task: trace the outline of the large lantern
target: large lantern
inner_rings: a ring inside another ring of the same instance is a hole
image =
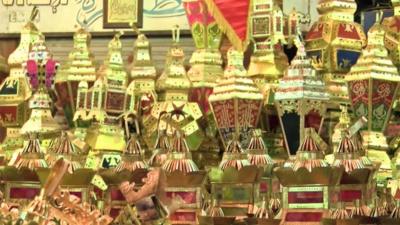
[[[243,66],[243,53],[237,51],[232,48],[227,52],[228,60],[228,64],[224,72],[224,78],[220,79],[217,84],[212,95],[209,97],[210,105],[220,133],[225,145],[231,140],[238,137],[239,134],[243,136],[240,138],[249,140],[251,132],[247,132],[251,129],[255,128],[257,125],[263,100],[263,97],[259,90],[252,80],[247,76],[247,72]],[[247,144],[242,146],[244,147],[248,145]]]
[[[325,90],[325,84],[322,80],[322,78],[317,75],[315,70],[312,65],[311,59],[307,57],[303,44],[298,41],[299,43],[297,55],[293,60],[284,77],[280,80],[278,88],[275,95],[275,103],[277,108],[282,129],[284,133],[285,141],[288,152],[291,155],[295,155],[299,147],[300,141],[304,139],[304,132],[306,128],[314,128],[318,132],[320,131],[326,111],[326,104],[329,99],[329,95]]]
[[[388,144],[384,134],[389,120],[391,116],[391,112],[395,98],[399,88],[400,77],[396,68],[390,58],[384,44],[385,32],[385,28],[379,24],[375,24],[368,33],[368,43],[357,63],[351,70],[346,79],[348,83],[349,95],[354,114],[357,118],[364,117],[368,118],[367,128],[362,133],[364,145],[367,151],[367,155],[372,161],[381,163],[381,172],[390,172],[390,160],[386,152],[388,149]]]
[[[336,109],[339,103],[348,103],[348,97],[347,90],[344,78],[346,74],[355,63],[360,55],[361,50],[366,43],[366,39],[362,26],[354,22],[354,12],[356,11],[357,5],[354,0],[319,0],[317,8],[320,15],[319,20],[312,25],[306,37],[306,41],[307,53],[317,61],[319,65],[319,69],[323,71],[324,77],[327,83],[328,92],[330,93],[332,102],[337,103],[331,106]]]
[[[7,128],[5,139],[1,145],[3,150],[10,152],[23,146],[23,138],[20,137],[19,133],[21,127],[29,117],[28,99],[31,97],[32,93],[22,65],[24,63],[28,60],[28,55],[32,46],[38,39],[40,33],[32,21],[34,18],[33,16],[30,21],[22,28],[21,32],[19,45],[15,51],[9,56],[8,61],[10,72],[9,76],[0,85],[0,125]],[[34,15],[37,9],[35,8],[32,15]]]

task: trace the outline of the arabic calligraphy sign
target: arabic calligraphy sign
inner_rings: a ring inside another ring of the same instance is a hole
[[[89,31],[94,32],[106,32],[110,30],[104,29],[103,15],[107,15],[106,8],[102,0],[0,0],[0,19],[3,23],[0,27],[0,34],[14,34],[19,33],[22,27],[27,21],[33,6],[39,6],[39,15],[36,19],[36,23],[39,29],[45,33],[70,33],[75,32],[78,27],[88,27]],[[145,31],[169,31],[175,24],[179,25],[183,29],[189,29],[183,6],[183,0],[144,0],[142,7],[137,10],[143,11],[142,29]],[[129,15],[118,15],[118,18],[114,16],[105,20],[111,23],[114,20],[130,20]],[[124,0],[108,0],[108,3],[122,3],[127,2]]]

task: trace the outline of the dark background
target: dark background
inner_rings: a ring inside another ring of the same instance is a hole
[[[358,6],[357,11],[355,15],[355,20],[358,22],[360,22],[360,12],[379,6],[384,7],[390,7],[391,5],[391,0],[356,0],[356,2]]]

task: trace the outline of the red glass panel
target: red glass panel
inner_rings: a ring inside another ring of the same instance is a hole
[[[110,192],[111,200],[116,201],[125,201],[125,197],[123,195],[120,191],[119,189],[111,189]]]
[[[321,125],[322,119],[322,118],[319,113],[318,113],[314,111],[310,111],[305,117],[305,125],[304,123],[305,128],[313,128],[318,132]]]
[[[341,190],[340,195],[340,200],[344,202],[353,202],[354,200],[361,199],[362,195],[362,194],[361,190]]]
[[[186,204],[193,204],[197,202],[196,196],[196,192],[166,192],[167,197],[170,198],[174,198],[175,196],[179,196],[183,199]]]
[[[38,188],[33,188],[23,187],[19,188],[15,187],[14,188],[10,188],[10,198],[13,199],[33,199],[40,194],[40,189]]]
[[[321,221],[323,215],[322,212],[289,212],[286,214],[285,221],[288,222],[317,222]]]
[[[180,211],[176,212],[170,216],[170,220],[173,221],[181,221],[196,222],[196,212],[178,212]]]
[[[109,215],[110,216],[115,219],[120,213],[120,210],[122,209],[118,208],[111,208]]]
[[[288,200],[289,204],[294,203],[323,203],[323,192],[289,192],[288,195]]]

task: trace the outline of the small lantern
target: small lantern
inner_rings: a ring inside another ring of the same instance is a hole
[[[91,125],[86,129],[76,129],[76,135],[84,140],[91,148],[87,162],[93,161],[93,157],[98,153],[103,159],[100,166],[106,168],[116,166],[120,159],[119,153],[123,152],[126,145],[124,137],[124,132],[119,123],[121,118],[125,112],[125,94],[127,86],[127,80],[128,76],[125,70],[122,55],[122,44],[120,39],[121,33],[117,33],[109,43],[108,48],[108,54],[103,66],[99,71],[99,75],[92,87],[88,89],[88,85],[86,81],[82,81],[79,85],[77,103],[78,109],[75,113],[74,118],[78,125],[88,121]]]
[[[9,75],[0,85],[0,125],[7,128],[6,137],[1,145],[3,150],[8,154],[17,149],[22,148],[23,144],[23,138],[19,134],[21,127],[29,117],[29,103],[28,99],[31,97],[32,93],[22,64],[26,62],[28,59],[29,52],[32,46],[39,38],[40,33],[33,22],[35,16],[33,16],[29,22],[21,29],[20,42],[16,50],[8,56]],[[36,15],[37,8],[36,7],[31,15]]]
[[[175,26],[172,31],[173,37],[173,44],[168,52],[164,71],[158,79],[156,83],[156,88],[159,94],[158,97],[158,102],[155,103],[151,109],[150,114],[144,115],[143,122],[144,126],[147,131],[145,136],[145,140],[148,146],[154,146],[158,130],[166,128],[168,123],[170,129],[166,130],[168,134],[172,134],[179,129],[182,131],[188,145],[191,150],[198,150],[204,138],[204,134],[200,126],[199,121],[203,118],[203,114],[198,103],[196,102],[190,102],[188,99],[189,91],[192,85],[192,84],[187,75],[184,65],[184,59],[185,57],[183,49],[179,46],[180,30],[178,26]],[[171,121],[166,121],[172,118],[169,118],[160,116],[165,113],[172,113],[173,114],[178,111],[182,116],[173,117]]]
[[[318,76],[312,65],[311,59],[307,57],[304,46],[299,39],[298,42],[298,51],[296,56],[293,60],[284,77],[280,80],[278,88],[275,94],[275,102],[284,136],[286,145],[289,155],[295,155],[299,147],[301,140],[304,140],[305,135],[304,133],[306,128],[314,128],[318,134],[321,129],[326,110],[326,104],[329,99],[329,95],[325,90],[325,84],[320,76]]]
[[[58,103],[62,107],[69,126],[73,127],[73,117],[75,112],[78,107],[76,104],[78,95],[79,85],[80,82],[87,82],[88,86],[91,87],[96,79],[96,71],[93,54],[90,51],[89,47],[91,39],[91,35],[85,29],[81,28],[74,34],[73,41],[73,50],[69,53],[68,60],[65,66],[62,67],[56,77],[55,86],[58,98]]]
[[[223,76],[221,52],[219,50],[222,40],[222,32],[219,27],[214,18],[209,12],[205,3],[204,0],[184,0],[184,6],[196,48],[190,60],[191,68],[188,72],[188,76],[192,83],[192,87],[189,94],[189,100],[198,103],[204,114],[209,113],[209,105],[208,98],[212,91],[217,79]]]
[[[247,132],[257,126],[263,100],[263,97],[259,90],[252,80],[247,76],[247,72],[243,66],[243,53],[237,51],[232,48],[228,52],[228,64],[224,72],[224,78],[220,79],[212,94],[209,98],[211,108],[219,130],[221,137],[225,144],[234,137],[239,137],[239,134],[242,135],[241,140],[247,143],[243,146],[247,146],[249,141],[251,132]]]
[[[400,85],[400,77],[396,68],[390,58],[384,44],[385,32],[385,28],[381,25],[377,23],[368,31],[368,45],[362,52],[361,56],[357,62],[352,68],[346,79],[348,86],[350,99],[354,114],[358,118],[363,117],[368,118],[367,127],[361,132],[363,137],[363,144],[367,151],[368,156],[372,161],[381,163],[380,172],[389,172],[391,169],[390,160],[386,152],[388,149],[388,144],[384,133],[391,115],[391,111]]]

